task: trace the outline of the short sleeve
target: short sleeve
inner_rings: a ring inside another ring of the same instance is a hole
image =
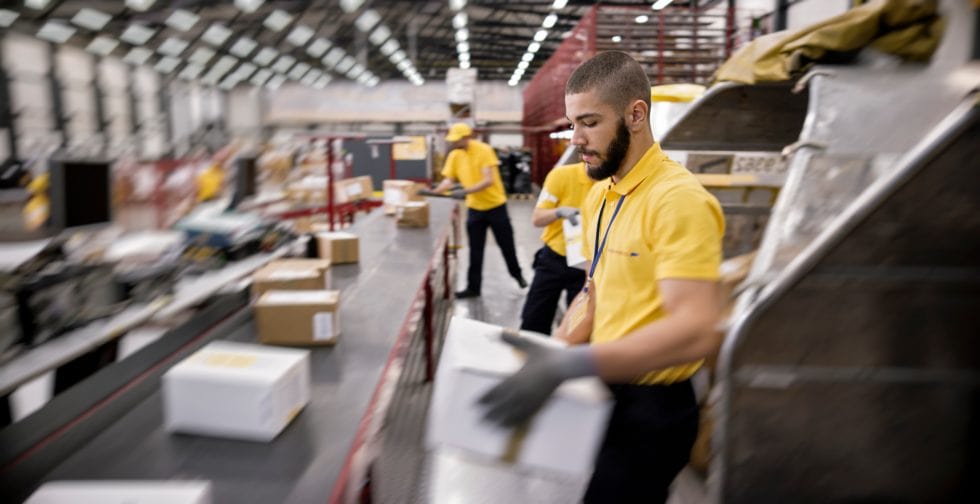
[[[461,150],[457,149],[453,149],[448,155],[444,164],[444,167],[441,173],[443,177],[459,180],[458,171],[459,173],[459,164],[463,159]]]
[[[546,177],[536,205],[537,208],[548,209],[553,209],[557,207],[562,191],[557,168],[548,173]]]
[[[724,231],[724,218],[717,200],[709,193],[698,188],[679,188],[663,196],[654,222],[653,249],[656,262],[655,276],[657,280],[670,279],[698,279],[713,280],[719,278],[719,269],[722,257],[722,242]]]
[[[480,164],[480,169],[482,174],[482,169],[489,166],[496,167],[500,165],[500,162],[493,148],[487,145],[482,157],[482,161]]]

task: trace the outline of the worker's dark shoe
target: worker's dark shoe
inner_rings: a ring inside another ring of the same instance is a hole
[[[455,297],[458,299],[464,299],[468,298],[479,297],[481,293],[468,289],[463,290],[455,292]]]
[[[521,276],[515,278],[520,288],[526,288],[528,285],[527,281]]]

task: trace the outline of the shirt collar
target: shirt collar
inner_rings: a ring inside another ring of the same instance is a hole
[[[662,162],[665,156],[658,143],[654,143],[637,162],[627,175],[618,182],[613,183],[611,177],[608,185],[609,191],[622,195],[626,195],[633,191],[636,187],[650,176],[658,171],[662,165]]]

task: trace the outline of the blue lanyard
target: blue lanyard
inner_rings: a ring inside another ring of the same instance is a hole
[[[609,223],[602,238],[601,245],[599,241],[600,229],[605,206],[605,195],[603,198],[596,225],[596,229],[594,245],[594,254],[588,277],[591,280],[598,262],[605,247],[609,232],[616,217],[625,199],[625,195],[621,195],[618,201]],[[585,290],[588,291],[588,285],[586,285]]]

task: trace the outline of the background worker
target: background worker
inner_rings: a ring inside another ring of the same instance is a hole
[[[562,293],[566,292],[566,305],[581,291],[585,278],[585,271],[578,267],[569,266],[566,257],[566,246],[562,220],[566,219],[574,225],[578,223],[580,210],[587,193],[595,181],[588,176],[584,162],[554,168],[547,175],[532,216],[532,224],[537,227],[544,227],[541,237],[545,244],[535,253],[533,265],[534,275],[523,307],[521,329],[547,334],[551,334],[557,306]]]
[[[593,251],[594,273],[590,284],[595,303],[589,343],[565,348],[549,348],[529,344],[527,340],[507,336],[505,340],[523,349],[527,356],[524,366],[481,398],[487,420],[505,426],[516,426],[528,420],[564,380],[594,374],[610,385],[615,404],[584,500],[588,503],[650,503],[666,501],[671,481],[688,462],[698,427],[698,410],[690,379],[706,357],[716,352],[722,339],[716,329],[721,303],[718,282],[724,219],[718,202],[687,169],[669,158],[654,141],[650,124],[650,84],[640,64],[623,52],[603,52],[582,64],[569,78],[565,92],[566,116],[574,127],[573,142],[596,182],[586,198],[584,225],[585,249]]]
[[[463,188],[452,190],[452,197],[464,198],[468,209],[466,226],[470,250],[466,289],[456,293],[456,298],[467,298],[480,296],[482,283],[482,268],[487,229],[491,229],[503,255],[509,272],[521,288],[527,287],[516,254],[513,232],[506,205],[507,199],[499,172],[499,160],[491,146],[472,138],[472,130],[466,123],[455,123],[450,129],[446,139],[451,149],[446,159],[442,174],[445,178],[432,191],[438,193],[447,192],[458,182]]]

